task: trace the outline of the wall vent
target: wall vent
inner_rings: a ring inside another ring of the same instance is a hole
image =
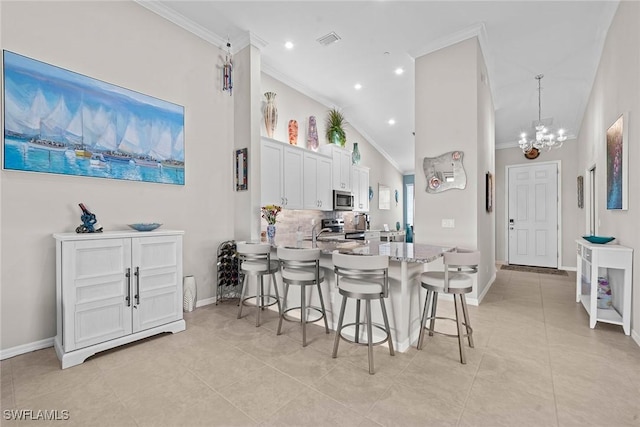
[[[317,40],[321,45],[326,46],[327,46],[340,40],[341,38],[334,32],[330,32],[330,33],[323,36],[317,39]]]

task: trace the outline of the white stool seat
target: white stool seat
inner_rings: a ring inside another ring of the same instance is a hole
[[[242,262],[241,266],[241,270],[245,272],[256,274],[256,273],[265,274],[270,274],[274,273],[278,271],[279,265],[278,261],[272,260],[270,262],[270,268],[267,270],[265,261],[249,261],[251,260]]]
[[[448,280],[449,280],[449,293],[468,293],[472,291],[473,281],[472,277],[467,274],[456,273],[450,272]],[[427,287],[436,292],[444,292],[445,282],[445,276],[444,272],[426,272],[421,275],[421,282],[423,283],[423,287],[427,288]]]
[[[377,283],[373,283],[362,280],[346,278],[342,278],[339,285],[339,289],[350,293],[359,294],[368,294],[373,295],[377,294],[379,295],[383,292],[383,288],[381,284]]]
[[[283,279],[294,281],[311,281],[315,280],[315,270],[310,269],[298,270],[286,269],[282,269],[282,275]],[[321,283],[324,279],[324,270],[320,268],[319,273]]]

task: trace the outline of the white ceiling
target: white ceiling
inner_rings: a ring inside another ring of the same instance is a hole
[[[487,65],[496,113],[496,146],[515,145],[521,131],[530,129],[531,123],[538,115],[537,83],[534,76],[543,72],[542,116],[554,118],[554,124],[565,128],[574,137],[579,130],[606,34],[617,6],[617,1],[379,1],[168,1],[140,3],[218,45],[229,37],[234,49],[246,44],[250,37],[264,44],[261,50],[263,71],[302,91],[327,105],[341,108],[352,126],[388,157],[401,172],[408,173],[414,170],[414,59],[425,54],[478,34]],[[342,40],[329,46],[322,46],[315,40],[334,30]],[[291,51],[284,48],[286,40],[296,44]],[[393,72],[398,66],[406,70],[400,77]],[[358,91],[353,88],[357,81],[364,87]],[[397,123],[391,126],[386,122],[393,117]]]

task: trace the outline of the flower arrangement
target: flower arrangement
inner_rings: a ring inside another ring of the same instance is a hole
[[[261,216],[266,220],[268,224],[273,225],[275,224],[278,213],[280,213],[283,207],[276,205],[267,205],[262,207],[261,208]]]

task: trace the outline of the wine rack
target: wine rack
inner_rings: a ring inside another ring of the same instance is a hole
[[[225,300],[236,299],[240,297],[240,293],[242,280],[238,265],[238,260],[235,241],[231,240],[223,242],[218,246],[217,253],[217,299],[216,304]]]

